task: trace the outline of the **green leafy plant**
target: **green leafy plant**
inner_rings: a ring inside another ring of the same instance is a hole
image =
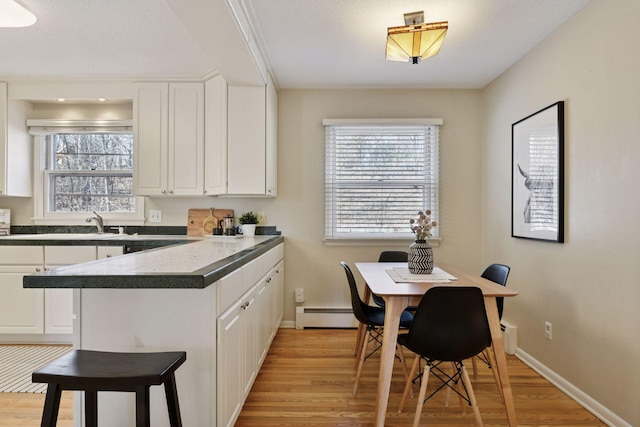
[[[258,215],[252,211],[251,211],[243,213],[238,219],[238,221],[241,225],[250,224],[258,224]]]

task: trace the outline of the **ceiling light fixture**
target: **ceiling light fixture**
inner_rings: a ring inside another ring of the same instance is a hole
[[[0,0],[0,27],[25,27],[33,25],[37,20],[36,16],[23,5],[17,1],[13,0]]]
[[[437,55],[441,47],[448,29],[448,21],[430,23],[424,24],[424,12],[404,13],[405,26],[395,27],[389,27],[386,48],[386,59],[396,61],[409,62],[416,64],[425,59]]]

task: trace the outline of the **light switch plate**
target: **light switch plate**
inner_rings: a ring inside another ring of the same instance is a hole
[[[162,220],[162,212],[159,210],[149,210],[149,222],[154,223],[160,223]]]

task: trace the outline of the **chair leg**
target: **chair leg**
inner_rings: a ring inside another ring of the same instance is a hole
[[[44,408],[41,423],[41,427],[56,427],[60,401],[61,393],[61,389],[58,383],[49,383],[47,389]]]
[[[149,386],[136,387],[136,427],[150,427],[150,401]]]
[[[402,348],[402,346],[398,345],[396,345],[396,351],[400,360],[402,369],[403,370],[403,374],[405,381],[409,381],[410,385],[411,384],[410,379],[409,372],[407,368],[406,362]],[[412,386],[411,388],[410,386],[410,397],[414,398],[413,390]]]
[[[176,383],[175,378],[175,374],[171,374],[170,376],[164,384],[168,410],[170,423],[170,427],[182,427],[178,397]]]
[[[477,365],[477,360],[476,362],[477,357],[475,356],[474,355],[471,359],[472,363],[473,373],[473,378],[476,379],[477,379],[477,374],[478,370]]]
[[[462,379],[466,385],[469,397],[473,411],[478,427],[483,427],[483,423],[480,414],[479,408],[478,408],[475,396],[468,373],[465,367],[462,365]]]
[[[368,336],[368,329],[364,336],[364,341],[361,350],[357,368],[353,392],[353,396],[356,396],[360,378],[362,371],[363,366],[366,356],[367,349],[368,343],[367,334]]]
[[[405,388],[399,406],[398,412],[402,412],[407,398],[412,387],[412,379],[416,374],[418,369],[420,356],[416,354],[409,376],[405,385]]]
[[[418,427],[425,398],[427,387],[428,380],[431,366],[428,362],[424,369],[422,379],[422,383],[419,394],[418,399],[415,416],[414,415],[414,420],[413,427]]]
[[[85,405],[85,427],[98,427],[98,418],[97,391],[84,391]]]
[[[362,350],[363,340],[365,340],[367,335],[367,327],[363,323],[359,323],[356,343],[355,354],[355,360],[354,369],[358,369],[357,368]]]

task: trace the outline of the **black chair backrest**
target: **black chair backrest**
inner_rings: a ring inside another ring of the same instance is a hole
[[[408,253],[404,251],[382,251],[379,256],[378,262],[408,262]]]
[[[357,286],[354,275],[349,267],[345,262],[341,262],[346,274],[350,290],[351,297],[351,301],[353,312],[357,320],[362,323],[366,324],[370,324],[371,322],[369,318],[365,313],[365,311],[363,307],[364,303],[361,299],[358,291]]]
[[[491,344],[491,338],[482,291],[476,287],[463,287],[443,286],[430,288],[423,297],[414,316],[414,320],[404,344],[408,349],[429,359],[441,361],[460,361],[475,356]]]
[[[502,286],[506,286],[508,276],[510,271],[510,267],[506,265],[500,264],[490,264],[484,271],[480,276],[486,279],[490,280]],[[504,302],[504,298],[498,297],[496,299],[499,316],[500,320],[502,318]]]

